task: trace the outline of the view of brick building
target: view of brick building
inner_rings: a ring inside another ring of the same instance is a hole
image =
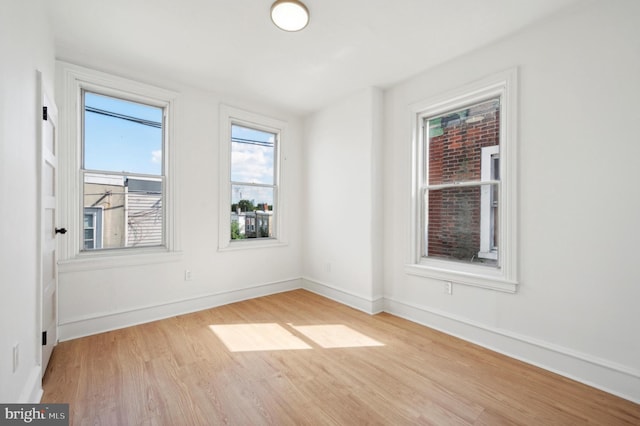
[[[497,185],[464,185],[483,180],[498,180],[499,160],[498,150],[500,133],[499,122],[499,100],[495,99],[428,120],[429,137],[428,148],[428,182],[430,186],[456,183],[460,186],[437,188],[431,188],[428,192],[428,233],[426,254],[431,257],[475,261],[479,259],[485,262],[494,263],[497,255],[486,254],[497,247]],[[490,248],[481,250],[483,226],[487,227],[484,238],[489,240],[484,243]],[[488,194],[485,208],[483,211],[482,196],[483,190]],[[482,214],[492,216],[483,221]]]

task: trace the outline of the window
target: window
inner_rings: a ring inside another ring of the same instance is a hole
[[[280,180],[283,137],[285,130],[284,122],[224,105],[221,108],[220,125],[221,129],[220,142],[221,200],[227,200],[221,202],[219,249],[235,249],[283,244],[283,209],[284,199]]]
[[[516,185],[515,162],[515,71],[511,71],[460,90],[415,106],[412,111],[416,125],[414,144],[415,176],[412,206],[413,218],[412,232],[414,244],[407,272],[448,281],[512,292],[516,287],[516,200],[514,189]]]
[[[83,90],[82,153],[83,209],[85,217],[85,225],[92,225],[94,221],[88,218],[90,213],[101,208],[102,242],[96,245],[95,232],[85,226],[82,245],[84,250],[153,246],[164,245],[163,189],[165,176],[164,172],[163,125],[164,112],[163,108]]]
[[[425,170],[421,187],[424,203],[423,209],[426,223],[423,243],[422,256],[464,262],[474,262],[489,266],[497,266],[497,257],[481,254],[481,236],[488,241],[495,240],[495,228],[490,218],[482,217],[481,200],[498,194],[500,181],[496,179],[497,173],[491,173],[492,161],[483,164],[482,157],[485,147],[499,151],[500,129],[500,98],[493,98],[439,115],[423,118],[423,150]]]
[[[276,174],[277,133],[268,132],[236,124],[231,124],[231,181],[230,185],[231,195],[231,207],[230,238],[234,240],[252,238],[271,238],[275,235],[274,208],[274,202],[277,193]],[[244,221],[245,225],[242,230],[235,224]]]
[[[60,265],[66,270],[75,270],[170,261],[179,258],[178,208],[175,189],[176,145],[172,144],[173,118],[177,93],[75,65],[58,61],[57,73],[60,77],[60,94],[62,109],[66,111],[60,123],[61,149],[58,157],[60,173],[60,222],[68,227],[69,232],[60,242]]]
[[[84,249],[86,250],[102,248],[102,208],[92,207],[84,207],[84,225],[83,229],[84,233]]]

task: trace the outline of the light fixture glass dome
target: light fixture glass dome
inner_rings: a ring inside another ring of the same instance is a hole
[[[304,4],[297,0],[276,0],[271,7],[271,18],[275,25],[281,29],[287,31],[299,31],[306,27],[309,21],[309,14],[308,10]]]

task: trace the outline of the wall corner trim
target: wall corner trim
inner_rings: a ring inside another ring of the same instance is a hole
[[[307,277],[301,277],[302,288],[309,291],[338,302],[371,315],[379,313],[384,310],[384,298],[381,296],[373,298],[368,298],[333,286]]]

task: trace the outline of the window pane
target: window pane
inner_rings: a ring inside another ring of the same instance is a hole
[[[428,185],[457,182],[476,181],[481,180],[481,155],[483,147],[499,145],[500,130],[499,125],[499,99],[494,99],[425,120],[428,131]]]
[[[127,189],[125,197],[127,206],[126,215],[127,234],[126,247],[158,246],[163,244],[163,219],[162,196],[162,182],[160,179],[154,180],[148,178],[134,177],[128,177],[126,180]]]
[[[272,185],[275,183],[275,176],[274,172],[275,168],[275,146],[276,134],[257,130],[237,125],[232,125],[231,156],[231,180],[235,182],[254,183]]]
[[[246,185],[232,185],[232,211],[235,211],[237,206],[243,211],[250,211],[256,209],[265,210],[265,204],[268,210],[273,210],[274,188],[270,187],[265,187]]]
[[[102,246],[94,248],[118,248],[163,245],[162,179],[137,176],[127,176],[86,173],[84,177],[84,210],[100,211],[101,217],[96,219],[96,226],[102,228]],[[85,227],[89,223],[86,218],[91,215],[85,215]]]
[[[84,173],[83,197],[83,211],[94,213],[94,219],[85,218],[85,226],[92,226],[96,229],[90,242],[87,235],[82,246],[88,249],[117,248],[160,245],[164,244],[163,206],[163,109],[157,107],[83,91],[84,101],[83,128],[83,168],[94,172]]]
[[[493,266],[497,265],[496,259],[479,258],[481,239],[481,189],[490,185],[441,189],[428,191],[427,196],[428,201],[427,212],[427,238],[425,250],[427,256],[444,259],[471,262],[477,262]],[[492,186],[497,188],[497,184]]]
[[[275,189],[271,187],[259,187],[247,185],[232,185],[231,224],[231,239],[234,240],[252,238],[272,238],[275,232],[273,217],[274,210],[273,205],[273,201],[275,197]]]
[[[162,174],[163,149],[162,116],[162,108],[155,107],[92,93],[85,92],[83,163],[85,169],[158,175]]]

